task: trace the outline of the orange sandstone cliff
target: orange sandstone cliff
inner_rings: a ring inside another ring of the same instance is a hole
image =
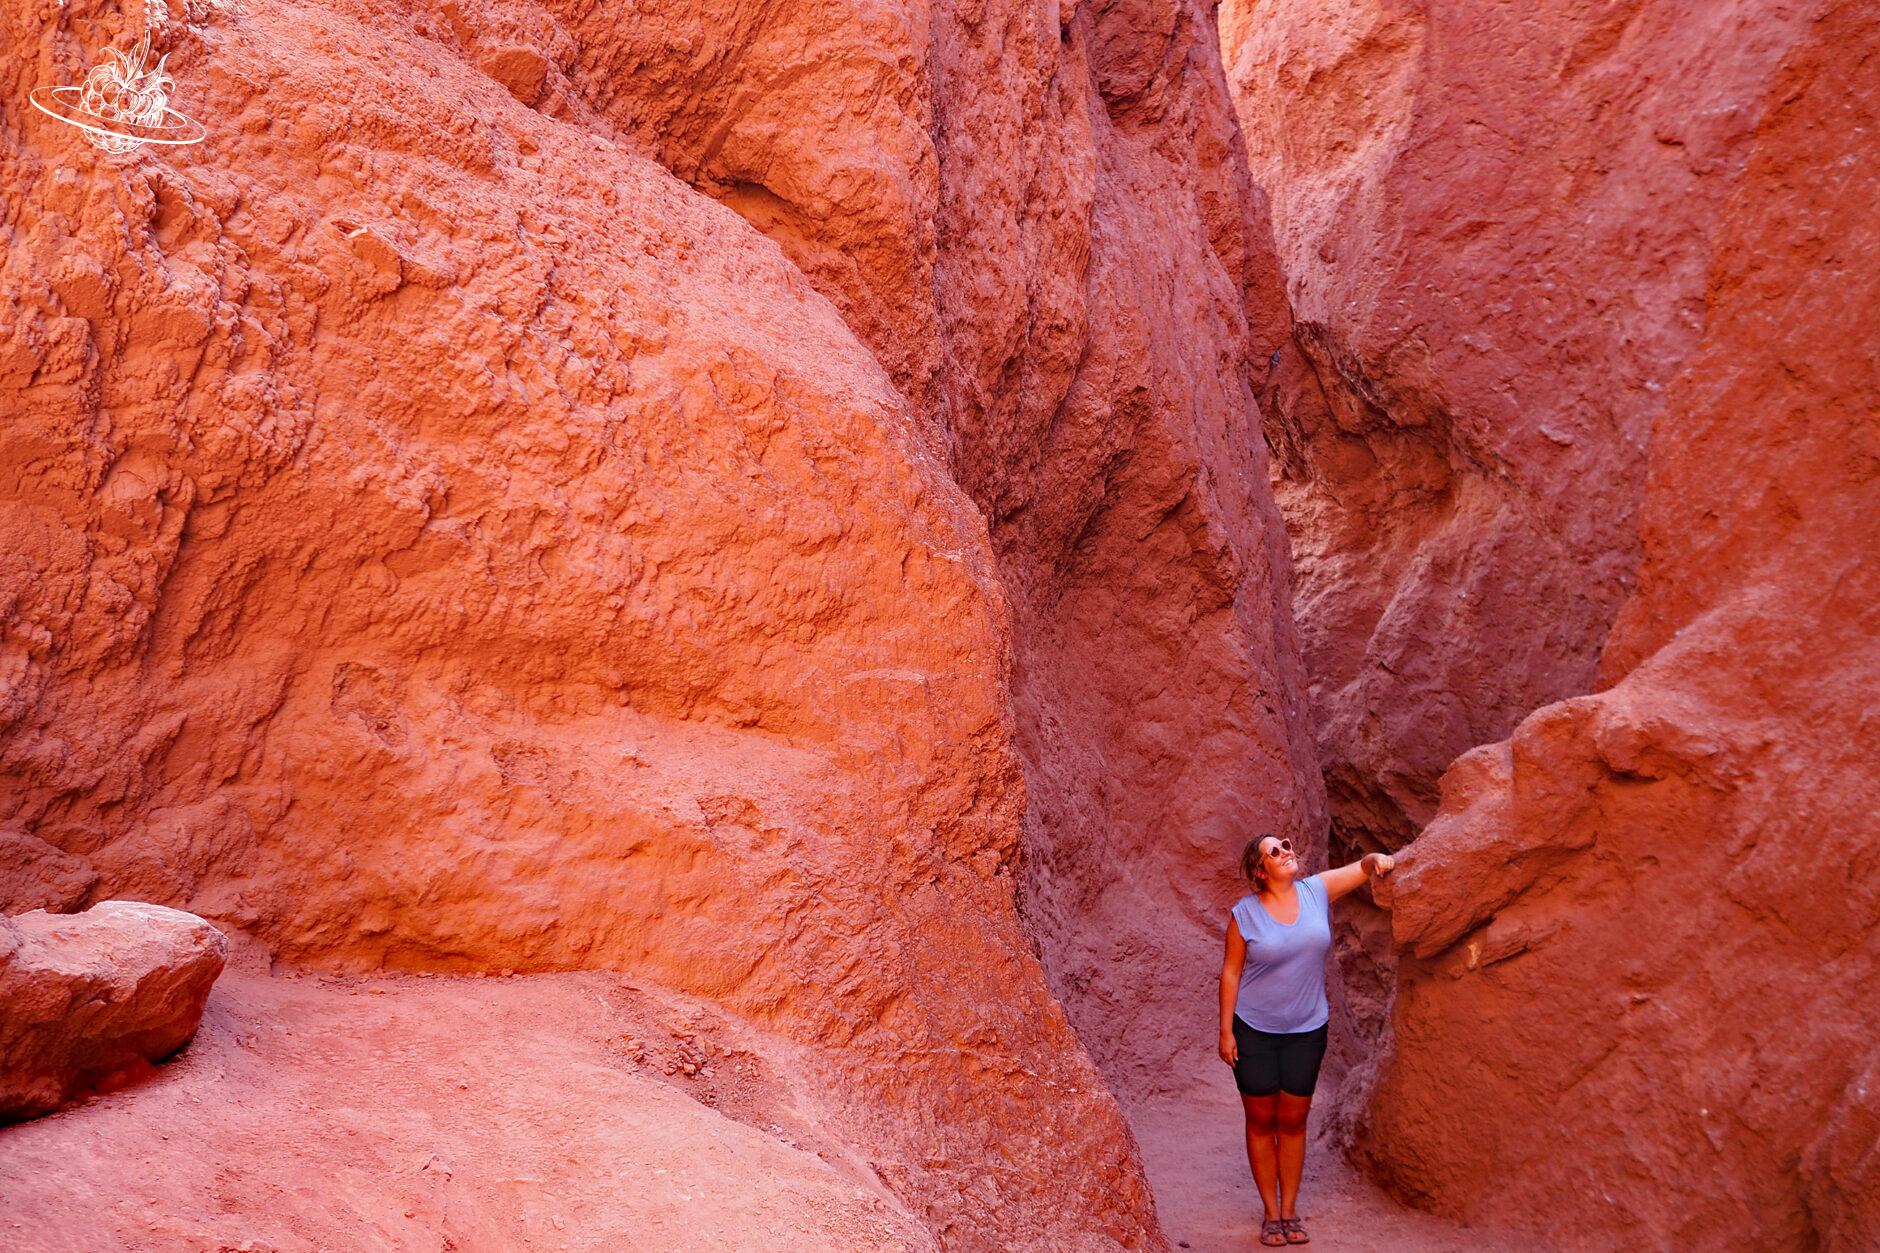
[[[615,970],[804,1049],[827,1126],[871,1185],[945,1247],[1156,1247],[1161,1241],[1131,1137],[1105,1084],[1142,1092],[1208,1055],[1214,928],[1235,846],[1255,826],[1315,839],[1323,823],[1278,517],[1268,487],[1249,374],[1250,194],[1208,15],[1198,4],[894,6],[254,3],[177,6],[158,30],[206,144],[109,162],[24,103],[34,84],[72,81],[124,23],[115,7],[6,8],[0,168],[10,239],[0,317],[4,644],[0,801],[9,911],[127,896],[181,906],[256,939],[271,959],[338,972]]]
[[[1011,700],[1026,787],[1024,907],[1066,1008],[1113,1083],[1140,1094],[1211,1057],[1214,948],[1239,841],[1275,827],[1316,841],[1324,813],[1291,621],[1285,536],[1269,492],[1252,385],[1260,286],[1273,277],[1206,9],[1165,0],[1053,6],[998,0],[987,5],[852,9],[843,5],[653,4],[632,24],[585,5],[555,4],[579,48],[575,83],[581,96],[673,170],[762,229],[838,308],[941,440],[951,472],[985,516],[1013,624]]]

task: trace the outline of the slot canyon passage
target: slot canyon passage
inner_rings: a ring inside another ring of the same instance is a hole
[[[1232,1079],[1214,1055],[1220,941],[1244,839],[1289,834],[1317,865],[1393,850],[1397,873],[1337,904],[1332,1036],[1301,1209],[1331,1249],[1868,1249],[1880,1242],[1880,1052],[1875,1043],[1880,813],[1880,15],[1860,2],[1446,5],[1408,0],[828,0],[0,1],[0,1059],[68,1058],[52,1087],[1,1076],[0,1239],[20,1249],[1225,1250],[1258,1241]],[[204,143],[110,158],[27,102],[148,28]],[[172,1060],[103,1073],[97,1038],[161,1057],[187,999],[201,1026]]]

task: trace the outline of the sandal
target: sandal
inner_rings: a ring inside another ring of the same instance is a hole
[[[1278,1220],[1286,1238],[1286,1242],[1290,1244],[1302,1244],[1309,1243],[1311,1238],[1304,1228],[1302,1220],[1296,1217]]]
[[[1289,1243],[1284,1219],[1262,1219],[1260,1241],[1263,1246],[1280,1247]]]

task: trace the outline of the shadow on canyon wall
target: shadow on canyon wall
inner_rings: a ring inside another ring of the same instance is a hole
[[[1470,1220],[1537,1225],[1574,1245],[1865,1247],[1880,1233],[1878,1054],[1860,1009],[1874,978],[1880,883],[1871,816],[1879,796],[1874,518],[1880,517],[1880,394],[1868,345],[1880,326],[1874,76],[1880,28],[1863,5],[1567,5],[1495,10],[1415,4],[1230,3],[1220,14],[1231,79],[1257,182],[1266,193],[1296,330],[1261,391],[1278,499],[1292,532],[1298,609],[1336,850],[1404,848],[1390,916],[1353,909],[1340,946],[1359,1062],[1338,1111],[1360,1161],[1407,1200]]]

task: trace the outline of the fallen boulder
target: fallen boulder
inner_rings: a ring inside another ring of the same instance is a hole
[[[106,901],[81,914],[54,914],[39,910],[0,920],[0,1122],[51,1112],[80,1092],[113,1087],[179,1049],[196,1033],[210,989],[226,962],[228,940],[210,923],[183,911],[141,902]]]

